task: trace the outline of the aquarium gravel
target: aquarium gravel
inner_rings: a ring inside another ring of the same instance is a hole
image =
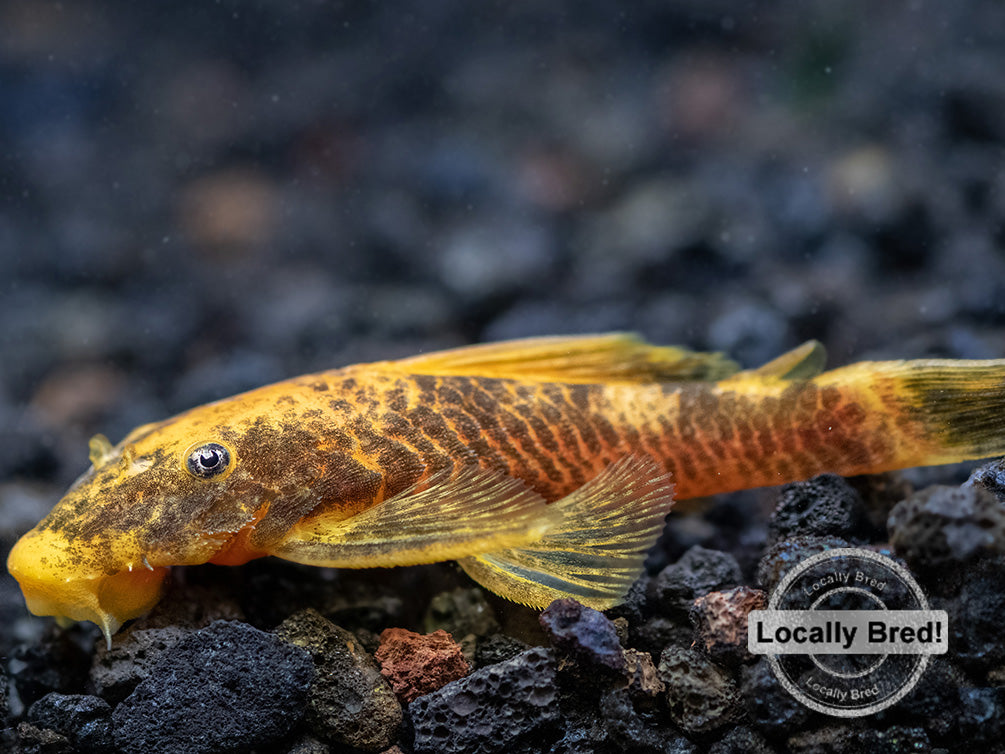
[[[724,353],[753,368],[813,337],[826,345],[832,366],[865,359],[1005,357],[1005,84],[1005,7],[989,0],[865,2],[518,2],[472,6],[437,2],[175,3],[0,1],[0,553],[37,522],[88,465],[87,438],[100,432],[117,442],[133,427],[267,382],[342,365],[509,337],[627,330],[656,342]],[[28,754],[312,754],[474,752],[585,754],[1001,751],[1005,720],[1003,467],[992,461],[848,479],[832,476],[678,505],[626,603],[603,613],[565,602],[537,612],[483,593],[453,564],[368,571],[331,571],[265,559],[237,567],[176,568],[164,601],[115,635],[110,648],[90,623],[64,628],[29,615],[13,578],[0,577],[0,750]],[[747,616],[805,558],[849,545],[884,553],[907,565],[935,607],[949,613],[949,651],[933,659],[910,695],[875,715],[845,720],[806,709],[738,639]],[[416,662],[374,660],[392,640],[414,642]]]

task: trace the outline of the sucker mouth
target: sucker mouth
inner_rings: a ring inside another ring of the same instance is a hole
[[[66,540],[50,531],[40,531],[36,529],[22,537],[12,549],[7,561],[8,570],[20,585],[29,611],[38,616],[50,616],[77,621],[91,621],[100,627],[110,649],[112,636],[126,621],[148,612],[159,601],[163,582],[170,568],[144,565],[111,573],[93,573],[76,567]]]

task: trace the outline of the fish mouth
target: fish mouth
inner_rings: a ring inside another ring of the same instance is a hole
[[[100,627],[110,648],[112,635],[126,621],[146,613],[157,603],[168,568],[142,565],[135,567],[130,566],[111,573],[90,570],[79,546],[74,546],[57,533],[35,529],[21,538],[10,552],[7,562],[8,570],[20,585],[29,611],[38,616],[50,616],[77,621],[91,621]]]

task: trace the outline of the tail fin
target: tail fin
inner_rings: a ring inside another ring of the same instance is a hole
[[[886,467],[890,469],[921,465],[933,465],[1005,455],[1005,360],[912,360],[914,361],[866,362],[826,372],[814,380],[818,385],[859,383],[871,394],[873,406],[888,416],[899,437],[897,456]]]
[[[672,504],[673,487],[668,474],[652,460],[642,456],[630,456],[610,466],[575,492],[551,505],[562,512],[561,522],[538,542],[527,548],[503,550],[465,558],[458,562],[472,578],[490,590],[516,602],[541,609],[560,597],[573,597],[589,607],[605,609],[619,603],[640,573],[646,553],[662,531],[665,518]]]
[[[934,464],[1005,455],[1005,360],[972,361],[931,360],[903,362],[894,379],[904,391],[906,411],[925,426],[926,434],[933,444],[931,459],[924,462]]]

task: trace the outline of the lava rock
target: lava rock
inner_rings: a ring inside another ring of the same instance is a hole
[[[876,731],[877,744],[873,750],[888,752],[892,754],[914,754],[918,752],[932,751],[932,744],[926,731],[920,727],[911,727],[899,725]]]
[[[26,722],[20,722],[17,728],[17,754],[74,754],[74,748],[69,739],[53,730],[38,727]]]
[[[746,726],[737,726],[728,731],[725,736],[709,747],[708,754],[770,754],[774,751],[765,739],[756,731]]]
[[[992,688],[961,688],[959,692],[960,696],[960,704],[957,712],[960,735],[971,744],[988,744],[999,743],[1005,727],[1005,702],[1002,689]]]
[[[445,631],[441,630],[425,635],[398,628],[389,628],[382,632],[375,658],[381,667],[381,674],[387,679],[398,698],[406,704],[418,697],[437,689],[468,674],[471,668],[462,653],[461,646]]]
[[[748,616],[751,611],[762,609],[767,605],[765,592],[741,585],[730,590],[711,592],[696,599],[688,616],[695,628],[695,642],[716,662],[740,663],[752,657],[747,650]]]
[[[890,542],[895,552],[916,570],[929,572],[971,561],[983,555],[1005,553],[1005,506],[990,492],[975,486],[965,487],[932,486],[915,493],[895,506],[888,519]]]
[[[973,487],[990,492],[997,498],[999,502],[1005,505],[1005,459],[999,459],[983,465],[974,470],[963,487]]]
[[[401,707],[386,679],[382,676],[376,662],[361,646],[353,634],[333,624],[315,611],[308,609],[295,614],[282,623],[275,632],[283,641],[307,650],[312,658],[317,672],[308,695],[306,719],[311,730],[323,740],[371,752],[381,751],[391,745],[397,738],[403,715]]]
[[[241,620],[243,615],[236,603],[221,596],[219,592],[203,586],[176,583],[172,585],[151,612],[135,621],[125,630],[113,636],[111,647],[99,642],[93,657],[89,675],[91,687],[96,694],[113,705],[125,699],[140,682],[149,676],[150,670],[161,655],[195,630],[206,627],[218,620]]]
[[[746,708],[747,717],[753,726],[769,737],[774,737],[790,734],[804,725],[810,714],[810,710],[798,701],[782,687],[768,663],[763,657],[755,663],[743,666],[740,672],[740,697]]]
[[[4,722],[8,719],[9,711],[9,701],[8,696],[9,692],[9,688],[7,663],[0,663],[0,722]]]
[[[991,561],[984,561],[976,568],[967,573],[954,604],[948,603],[951,647],[958,660],[966,666],[972,665],[977,673],[1005,663],[1005,644],[1002,640],[1001,618],[1005,613],[1005,591],[1001,588],[1005,580],[1005,557]]]
[[[605,611],[612,620],[623,616],[630,624],[638,622],[646,611],[646,606],[653,596],[653,578],[647,573],[642,573],[635,581],[629,589],[622,602]],[[658,552],[654,546],[653,554]]]
[[[479,668],[510,660],[528,649],[529,645],[520,640],[502,633],[496,633],[482,639],[476,644],[475,661],[475,666]]]
[[[677,562],[664,568],[658,575],[653,586],[657,609],[660,613],[671,616],[675,612],[688,612],[694,600],[712,591],[725,589],[738,585],[742,579],[741,569],[735,558],[727,553],[694,545]]]
[[[174,581],[160,600],[149,613],[134,622],[131,627],[142,630],[167,627],[180,627],[192,629],[205,628],[217,620],[236,621],[245,621],[245,617],[240,607],[235,600],[221,594],[221,590],[201,585]]]
[[[667,689],[661,678],[649,652],[641,652],[634,649],[624,649],[624,655],[626,666],[626,675],[628,682],[628,690],[634,699],[652,700]]]
[[[820,754],[824,752],[831,754],[853,754],[871,749],[864,748],[863,734],[861,730],[847,726],[834,725],[799,733],[789,737],[787,741],[788,750],[794,754]]]
[[[532,648],[505,662],[483,668],[434,692],[418,698],[409,705],[408,711],[414,730],[414,750],[416,754],[492,754],[509,750],[520,737],[528,735],[559,718],[555,664],[549,652],[541,648]]]
[[[39,727],[53,730],[68,738],[75,746],[89,752],[106,752],[114,749],[111,725],[112,708],[108,703],[98,697],[86,695],[64,695],[53,692],[47,695],[34,703],[28,710],[28,720]]]
[[[693,628],[683,614],[679,613],[677,618],[670,618],[658,616],[647,619],[639,625],[633,627],[630,633],[633,646],[653,654],[658,654],[667,646],[690,647],[693,642]]]
[[[102,642],[96,647],[89,676],[91,686],[96,694],[114,705],[120,702],[130,694],[140,682],[149,677],[151,670],[161,655],[192,632],[179,626],[145,629],[134,626],[114,636],[109,649]]]
[[[408,580],[408,571],[400,573],[392,573],[388,578],[377,581],[368,575],[354,573],[340,579],[339,588],[333,591],[328,584],[322,591],[328,592],[328,598],[319,612],[335,625],[349,631],[364,628],[378,635],[385,627],[411,623],[405,617],[405,601],[401,594],[408,594],[414,587]]]
[[[463,644],[467,637],[484,637],[499,631],[499,625],[483,591],[477,588],[459,588],[448,592],[437,594],[431,601],[423,622],[426,632],[430,633],[438,629],[444,630]]]
[[[664,723],[640,715],[633,706],[630,694],[626,688],[610,688],[600,695],[598,707],[606,741],[616,752],[662,752],[671,751],[684,738],[679,732]]]
[[[296,741],[290,748],[286,750],[285,754],[330,754],[330,747],[326,744],[310,736],[305,735]]]
[[[851,477],[846,480],[856,491],[862,499],[869,528],[875,536],[885,531],[889,514],[895,505],[913,493],[914,488],[903,476],[895,472],[879,473]]]
[[[671,717],[684,731],[693,733],[709,731],[736,720],[741,714],[740,700],[734,682],[706,657],[696,650],[668,647],[662,653],[658,667],[660,678],[667,686],[667,700]]]
[[[81,647],[75,630],[62,630],[53,625],[42,636],[39,642],[20,646],[15,651],[10,673],[19,697],[27,707],[50,692],[71,693],[82,688],[90,660],[89,654]]]
[[[795,536],[835,536],[854,541],[865,535],[866,519],[864,502],[856,490],[841,477],[833,474],[821,474],[807,481],[787,484],[780,489],[777,506],[769,522],[769,542],[773,543]]]
[[[313,671],[309,654],[249,625],[233,622],[219,621],[184,638],[159,657],[145,680],[115,709],[112,718],[116,745],[127,754],[183,754],[241,752],[280,739],[302,718]]]
[[[839,537],[798,536],[772,545],[758,563],[756,580],[759,586],[769,595],[791,569],[802,560],[824,551],[851,546],[848,541]]]
[[[585,606],[573,599],[563,598],[552,602],[539,616],[540,623],[554,645],[559,651],[570,655],[584,664],[603,667],[616,672],[622,672],[627,668],[615,625],[601,612]]]

